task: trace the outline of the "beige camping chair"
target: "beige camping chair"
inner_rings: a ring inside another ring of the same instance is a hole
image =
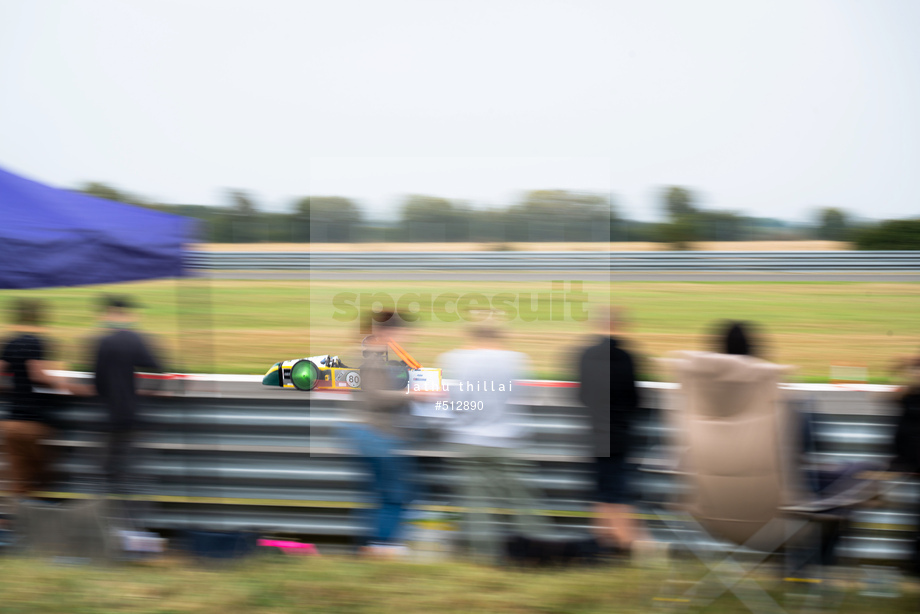
[[[668,470],[683,480],[689,491],[678,507],[682,512],[676,519],[673,512],[660,515],[679,538],[709,568],[706,577],[683,592],[657,598],[662,603],[702,609],[730,590],[753,612],[775,612],[784,610],[754,579],[755,571],[771,556],[809,525],[808,516],[790,511],[807,500],[797,480],[796,430],[778,384],[788,368],[747,356],[687,352],[665,361],[680,386],[669,414],[676,437],[677,465]],[[729,552],[712,547],[714,541],[735,545]],[[699,532],[687,532],[688,524],[712,538],[707,541],[698,540]]]

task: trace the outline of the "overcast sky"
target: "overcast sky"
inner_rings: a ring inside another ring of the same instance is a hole
[[[308,194],[353,196],[377,216],[404,193],[431,193],[487,205],[509,203],[523,189],[560,188],[610,193],[623,213],[643,220],[657,217],[660,186],[678,184],[698,190],[702,206],[804,220],[816,206],[836,205],[870,218],[920,215],[920,3],[912,0],[755,2],[648,1],[375,1],[257,2],[0,0],[0,166],[48,183],[70,187],[91,179],[169,203],[224,204],[226,188],[249,189],[264,207],[280,210],[294,197]]]

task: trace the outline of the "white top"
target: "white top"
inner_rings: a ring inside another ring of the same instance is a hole
[[[441,366],[445,377],[454,380],[449,387],[449,403],[446,410],[448,422],[445,428],[445,438],[446,442],[494,447],[517,447],[526,433],[519,414],[526,411],[526,405],[512,405],[522,396],[518,381],[524,379],[529,370],[526,355],[516,352],[494,349],[462,349],[449,352],[440,357],[437,364]]]

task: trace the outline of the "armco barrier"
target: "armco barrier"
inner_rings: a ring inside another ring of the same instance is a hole
[[[200,527],[235,529],[252,528],[264,531],[340,539],[355,535],[361,527],[354,511],[367,504],[361,489],[366,475],[360,463],[347,456],[349,449],[340,427],[348,422],[354,400],[348,395],[277,390],[261,387],[258,376],[169,376],[154,384],[175,396],[145,400],[143,412],[149,427],[137,444],[137,498],[147,502],[144,512],[149,527],[164,530]],[[541,512],[553,517],[560,534],[582,532],[590,527],[586,498],[592,481],[584,461],[589,432],[585,411],[575,400],[574,385],[563,382],[524,382],[527,395],[519,416],[532,435],[523,453],[536,463],[529,480],[547,495]],[[885,386],[790,385],[789,395],[813,404],[819,448],[816,461],[884,459],[893,430],[893,410],[881,398]],[[857,513],[843,550],[866,559],[904,559],[909,549],[908,533],[914,521],[909,507],[918,494],[915,484],[903,480],[884,496],[881,506]],[[54,491],[73,498],[90,496],[99,480],[99,408],[79,400],[62,412],[67,427],[54,440],[60,481]],[[448,509],[455,504],[448,456],[426,428],[417,428],[411,450],[418,458],[424,487],[418,505],[428,509]],[[667,421],[651,419],[640,428],[638,458],[653,460],[666,455]],[[679,486],[666,477],[641,473],[637,484],[644,498],[653,500],[672,495]],[[642,385],[653,417],[669,411],[669,384],[647,383]],[[431,427],[421,419],[415,425]]]
[[[404,270],[440,270],[625,271],[776,271],[789,272],[920,271],[920,251],[893,251],[727,252],[538,252],[334,252],[213,252],[197,251],[187,254],[187,267],[194,270],[305,270],[327,271],[346,270],[369,271]]]

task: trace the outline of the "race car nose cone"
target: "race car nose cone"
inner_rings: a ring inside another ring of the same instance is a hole
[[[291,369],[291,380],[296,388],[307,391],[312,390],[316,383],[318,376],[318,370],[314,364],[308,360],[300,360],[293,365]]]
[[[276,363],[263,377],[262,384],[265,386],[273,386],[275,387],[282,386],[280,363]]]

